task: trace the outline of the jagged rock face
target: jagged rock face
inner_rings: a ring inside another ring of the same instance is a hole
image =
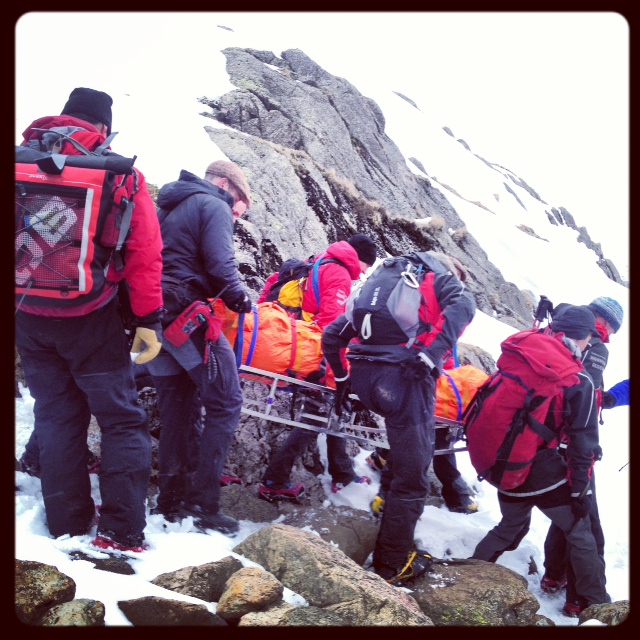
[[[475,297],[478,308],[519,330],[531,326],[531,302],[512,284],[505,280],[470,233],[451,236],[447,229],[464,229],[464,223],[443,195],[426,178],[411,173],[397,145],[384,133],[385,120],[379,107],[347,81],[326,72],[299,50],[284,51],[280,59],[272,53],[231,47],[224,50],[231,81],[239,88],[215,100],[201,99],[212,111],[211,116],[231,129],[206,128],[212,140],[233,161],[243,168],[251,186],[254,202],[245,219],[239,220],[236,246],[239,267],[248,286],[258,292],[266,278],[287,258],[305,258],[326,248],[328,244],[358,232],[368,234],[376,241],[380,255],[434,250],[456,256],[470,271],[467,287]],[[435,216],[445,221],[441,228],[415,223]]]

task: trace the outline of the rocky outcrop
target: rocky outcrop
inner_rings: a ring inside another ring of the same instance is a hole
[[[51,608],[73,600],[75,596],[76,585],[73,580],[50,565],[34,561],[15,560],[15,603],[17,616],[20,621],[27,624],[38,624],[41,619]]]
[[[207,115],[225,124],[228,128],[206,128],[211,138],[229,158],[240,165],[246,173],[256,200],[245,220],[238,222],[237,254],[246,283],[256,291],[281,262],[289,257],[304,258],[323,249],[330,243],[358,232],[370,234],[382,254],[398,255],[417,250],[438,250],[458,258],[471,271],[467,284],[479,309],[518,329],[531,326],[531,309],[516,286],[506,281],[470,233],[450,234],[449,229],[463,231],[464,224],[455,210],[427,177],[411,173],[398,147],[384,132],[384,118],[378,106],[345,80],[330,75],[299,50],[284,51],[281,59],[269,52],[232,48],[224,50],[231,82],[239,88],[213,100],[201,99],[213,112]],[[442,219],[442,226],[419,224],[432,218]]]
[[[281,524],[275,524],[260,530],[235,547],[234,551],[261,565],[285,585],[306,599],[309,604],[338,614],[349,626],[433,625],[430,619],[421,612],[416,602],[403,591],[389,585],[375,574],[365,571],[338,549],[314,534]]]
[[[319,535],[307,524],[304,529],[283,524],[267,524],[232,549],[234,555],[196,567],[187,567],[158,576],[149,582],[166,590],[166,596],[151,596],[118,601],[117,606],[133,626],[492,626],[555,626],[552,621],[538,614],[539,603],[527,589],[527,582],[523,577],[500,565],[477,560],[437,560],[431,571],[411,584],[409,592],[389,585],[346,555],[341,548],[343,542],[331,532],[347,527],[354,517],[337,511],[333,526],[327,519],[325,535]],[[72,579],[47,564],[16,560],[15,599],[18,618],[25,624],[36,626],[104,626],[105,604],[88,598],[74,599],[75,587]],[[629,601],[593,605],[580,614],[579,624],[594,618],[609,626],[624,624],[629,614]],[[188,602],[171,596],[172,592],[196,599],[201,602]],[[285,600],[285,587],[295,594],[295,604]],[[364,550],[351,555],[363,557]]]

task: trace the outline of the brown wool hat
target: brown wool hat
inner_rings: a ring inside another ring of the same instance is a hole
[[[449,258],[453,264],[455,268],[457,277],[464,283],[467,279],[468,275],[468,269],[456,258],[450,255]]]
[[[250,191],[248,183],[244,174],[238,165],[230,161],[218,160],[209,164],[206,170],[206,174],[212,174],[219,177],[226,178],[237,188],[240,193],[241,199],[245,202],[248,210],[251,204]]]
[[[427,253],[441,262],[441,264],[453,274],[457,276],[460,281],[464,283],[467,279],[468,275],[468,270],[457,258],[445,253],[434,251],[427,251]]]
[[[61,112],[61,115],[78,114],[85,114],[106,125],[108,130],[107,134],[111,134],[112,120],[112,108],[113,100],[107,93],[89,88],[80,87],[74,89],[71,93]]]

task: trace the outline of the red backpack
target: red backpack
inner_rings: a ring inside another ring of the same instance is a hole
[[[61,308],[78,306],[98,297],[105,288],[107,269],[113,260],[118,271],[124,267],[123,251],[131,220],[138,177],[133,167],[134,160],[111,152],[108,146],[115,133],[92,152],[71,136],[85,130],[78,127],[60,127],[48,130],[46,145],[16,146],[15,185],[15,293],[18,306],[22,303]],[[62,153],[71,144],[81,155]],[[127,178],[133,173],[133,188],[127,186]]]
[[[465,434],[471,462],[481,480],[486,480],[499,489],[508,490],[516,488],[525,481],[536,453],[541,449],[557,446],[559,433],[563,423],[563,401],[564,389],[580,383],[577,373],[583,369],[582,362],[561,342],[561,335],[552,336],[536,328],[515,333],[501,343],[502,353],[497,362],[497,370],[478,391],[464,414]]]

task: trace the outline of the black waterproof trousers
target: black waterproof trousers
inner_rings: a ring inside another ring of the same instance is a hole
[[[537,506],[564,534],[567,544],[567,558],[575,576],[575,590],[579,597],[584,599],[585,605],[610,602],[605,586],[604,566],[600,559],[596,542],[592,532],[590,518],[586,517],[576,520],[570,506],[570,490],[567,483],[550,492],[530,497],[516,498],[498,493],[502,519],[477,545],[471,558],[491,561],[505,551],[517,548],[517,541],[522,540],[522,532],[528,530],[532,509]]]
[[[435,380],[431,375],[395,364],[353,359],[351,366],[352,391],[368,409],[384,417],[390,449],[386,472],[388,482],[381,524],[373,554],[373,566],[376,570],[387,569],[398,570],[404,566],[409,551],[414,548],[414,533],[417,522],[423,512],[425,498],[429,490],[428,472],[433,456],[435,440]]]
[[[242,396],[234,352],[225,336],[221,334],[217,342],[212,345],[208,364],[204,363],[206,326],[202,326],[191,335],[187,342],[178,347],[165,340],[160,354],[148,364],[156,388],[162,425],[159,442],[158,508],[165,514],[174,513],[182,501],[199,507],[206,513],[217,514],[219,510],[220,480],[238,424],[242,405]],[[202,433],[199,437],[194,474],[193,445],[194,405],[198,405],[198,393],[204,412]]]
[[[127,339],[116,301],[82,317],[58,319],[36,316],[19,311],[16,315],[16,342],[29,390],[34,400],[34,429],[38,445],[42,488],[48,528],[53,536],[86,534],[95,513],[87,464],[87,436],[91,415],[95,416],[101,431],[101,466],[99,481],[101,501],[99,531],[113,533],[120,538],[144,538],[146,500],[151,467],[151,445],[146,413],[139,404]]]
[[[545,574],[555,580],[559,580],[565,576],[567,577],[566,601],[579,604],[583,607],[585,603],[581,601],[575,585],[575,574],[568,560],[568,548],[564,532],[555,524],[551,522],[544,544],[544,558]],[[605,568],[604,549],[605,539],[599,516],[597,502],[594,470],[592,470],[591,488],[592,492],[592,501],[589,516],[592,532],[596,542],[598,553],[603,569]]]
[[[264,475],[264,480],[273,482],[277,484],[289,484],[291,471],[295,462],[309,447],[316,443],[319,433],[297,427],[292,429],[287,438],[270,461]],[[333,481],[347,485],[355,479],[355,473],[353,467],[353,462],[346,450],[346,439],[328,435],[326,439],[327,449],[328,471]]]
[[[447,507],[452,510],[463,509],[469,506],[472,502],[470,489],[462,477],[457,467],[456,454],[452,453],[448,454],[441,454],[433,456],[433,469],[434,473],[442,485],[442,496]],[[435,446],[436,450],[447,449],[449,445],[447,438],[448,433],[447,429],[437,428],[435,438]]]

